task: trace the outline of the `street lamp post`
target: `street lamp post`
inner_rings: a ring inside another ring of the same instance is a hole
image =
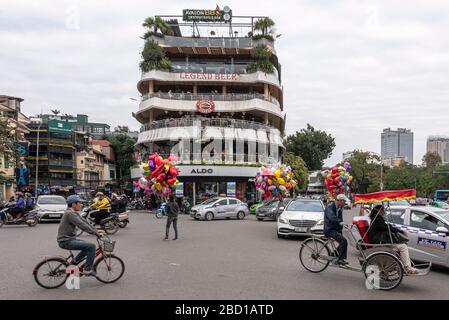
[[[39,124],[37,132],[37,137],[36,156],[36,161],[35,186],[35,197],[39,196],[38,195],[38,173],[39,169],[38,165],[39,157],[39,146],[40,130],[42,123],[42,119],[39,123]]]
[[[381,178],[380,185],[380,190],[383,191],[383,163],[381,159],[381,169],[380,180]]]

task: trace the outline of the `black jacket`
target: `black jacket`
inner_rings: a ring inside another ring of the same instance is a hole
[[[384,243],[388,244],[395,243],[405,243],[399,240],[396,233],[401,233],[401,231],[393,226],[392,225],[388,226],[384,219],[381,215],[377,215],[372,218],[371,224],[368,232],[368,236],[370,243],[378,244],[382,244]],[[391,238],[390,235],[390,230],[391,232]]]
[[[167,216],[170,217],[177,217],[179,212],[179,207],[177,203],[175,202],[168,202],[166,206]]]

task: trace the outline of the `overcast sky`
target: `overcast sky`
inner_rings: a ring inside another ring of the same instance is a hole
[[[236,15],[268,15],[275,21],[277,33],[282,35],[276,43],[276,49],[282,66],[285,110],[287,114],[287,135],[305,127],[308,122],[316,128],[329,132],[336,139],[336,147],[331,158],[326,161],[329,166],[341,160],[343,152],[355,149],[362,149],[380,153],[380,134],[383,128],[409,127],[414,133],[414,162],[419,165],[425,152],[427,135],[449,135],[449,35],[449,1],[397,0],[374,1],[352,0],[268,1],[230,1],[223,2],[199,1],[122,0],[94,1],[44,1],[0,0],[0,93],[24,98],[23,109],[24,114],[34,114],[54,108],[70,114],[87,113],[91,121],[109,123],[112,127],[122,124],[138,130],[140,126],[130,113],[138,109],[138,102],[129,99],[140,96],[135,86],[140,76],[138,65],[143,42],[139,37],[144,31],[141,25],[146,17],[158,14],[182,14],[182,8],[214,9],[217,4],[223,7],[228,4]]]

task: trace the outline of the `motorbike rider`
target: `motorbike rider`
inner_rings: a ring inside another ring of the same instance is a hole
[[[16,200],[13,207],[9,210],[9,214],[14,218],[16,219],[20,219],[22,217],[25,210],[26,204],[23,193],[21,192],[16,192]]]
[[[82,240],[76,238],[76,226],[87,233],[102,237],[105,231],[97,230],[90,225],[80,216],[82,205],[85,201],[76,194],[68,197],[66,201],[67,201],[68,208],[64,213],[59,226],[57,238],[58,245],[63,249],[70,250],[80,250],[80,253],[75,257],[71,263],[72,265],[76,265],[82,261],[86,257],[87,259],[82,272],[83,275],[90,275],[95,276],[95,272],[93,269],[96,248],[95,244]]]
[[[182,209],[184,214],[188,214],[190,210],[190,203],[187,198],[188,197],[184,197],[182,201]]]
[[[110,215],[109,210],[111,206],[110,201],[104,195],[102,192],[98,192],[95,196],[99,199],[90,206],[90,207],[96,210],[89,215],[94,219],[96,224],[100,224],[101,220],[105,219],[106,218]]]
[[[34,209],[34,200],[31,194],[32,193],[25,193],[25,203],[26,201],[25,211],[29,211]]]

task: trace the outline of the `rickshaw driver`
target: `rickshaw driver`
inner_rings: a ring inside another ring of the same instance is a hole
[[[349,263],[345,260],[347,257],[347,248],[348,244],[347,240],[343,237],[342,232],[342,226],[344,225],[342,213],[345,205],[346,196],[344,194],[340,194],[336,196],[336,201],[329,204],[325,210],[324,221],[324,235],[329,238],[333,239],[339,243],[338,250],[338,258],[334,263],[341,265],[346,265]]]

